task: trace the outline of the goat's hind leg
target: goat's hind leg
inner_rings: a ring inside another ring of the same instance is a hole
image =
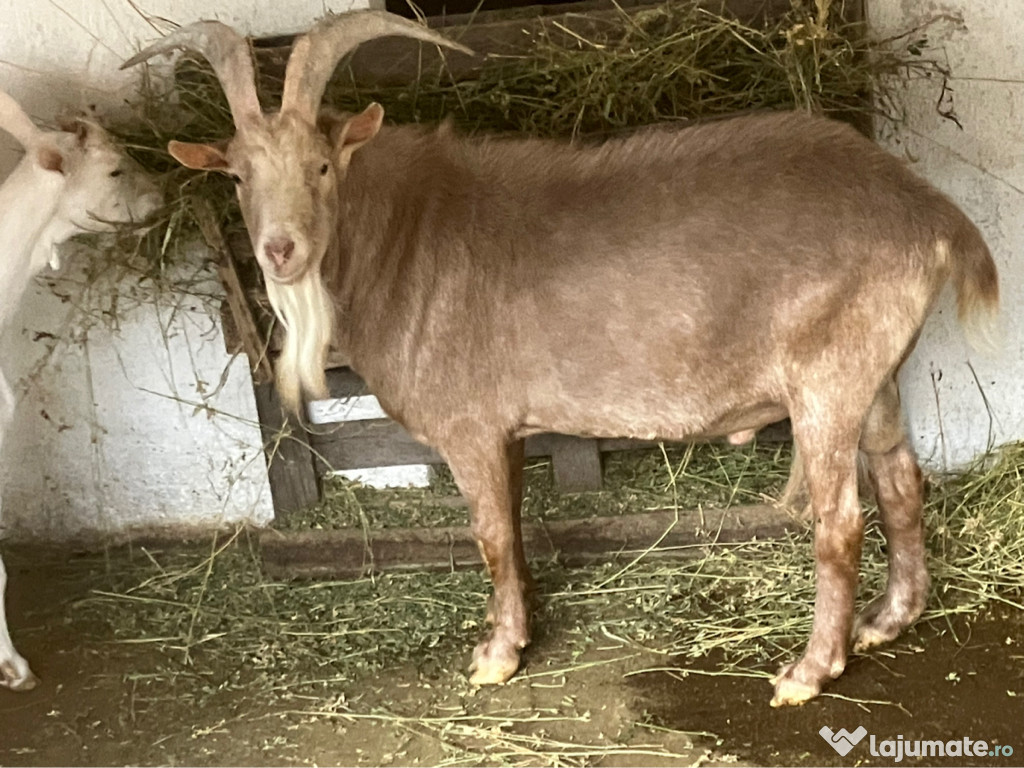
[[[775,690],[771,706],[798,705],[816,697],[826,682],[839,676],[845,667],[853,615],[863,531],[863,520],[857,493],[856,459],[859,430],[857,425],[826,424],[813,417],[801,419],[793,416],[794,438],[799,443],[815,525],[816,593],[812,631],[806,650],[799,660],[782,668],[773,680]]]
[[[469,502],[472,530],[493,583],[493,593],[488,602],[487,620],[492,625],[488,634],[474,649],[471,665],[471,682],[478,685],[495,684],[507,681],[518,669],[521,650],[529,643],[529,620],[526,597],[532,582],[523,553],[520,518],[524,442],[518,439],[507,444],[472,447],[463,445],[454,453],[447,453],[447,459],[460,489]]]
[[[26,691],[35,687],[39,681],[32,672],[26,660],[17,652],[9,635],[5,608],[7,576],[2,558],[0,558],[0,687],[5,687],[17,691]],[[0,447],[2,447],[5,434],[13,415],[14,397],[5,377],[0,371]],[[2,488],[0,488],[0,508],[2,508]]]
[[[866,419],[860,446],[867,458],[869,472],[876,496],[888,551],[889,573],[885,592],[868,605],[858,618],[853,633],[854,651],[862,651],[892,640],[921,615],[925,606],[929,585],[925,559],[923,516],[923,484],[922,475],[903,428],[898,390],[894,380],[890,380],[880,390]]]

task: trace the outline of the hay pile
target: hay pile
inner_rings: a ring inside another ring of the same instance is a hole
[[[85,601],[117,637],[134,642],[152,641],[185,663],[196,654],[250,658],[270,676],[296,684],[306,666],[329,666],[335,675],[354,676],[383,664],[433,656],[440,645],[456,654],[480,632],[483,598],[490,589],[481,573],[389,574],[352,582],[272,583],[261,576],[258,550],[247,532],[239,531],[229,541],[213,543],[204,558],[189,552],[160,555],[136,552],[112,571],[111,590]],[[813,602],[813,559],[809,529],[785,542],[753,542],[698,550],[701,557],[685,561],[641,560],[624,573],[618,565],[566,570],[555,564],[539,564],[542,624],[547,613],[569,626],[593,624],[659,653],[696,658],[722,647],[732,662],[769,673],[772,664],[807,640]],[[930,477],[925,513],[933,588],[926,619],[972,611],[993,600],[1024,609],[1024,445],[1006,446],[962,474]],[[629,494],[632,508],[698,509],[709,499],[763,500],[783,486],[789,457],[773,448],[702,445],[685,450],[702,473],[689,476],[671,453],[625,454],[619,472],[631,472],[631,482],[613,489],[610,495]],[[569,494],[569,501],[551,495],[547,480],[538,471],[527,479],[525,506],[536,520],[564,516],[566,506],[600,503],[601,494]],[[873,507],[869,506],[861,585],[863,599],[882,590],[885,574],[884,544]],[[348,508],[333,514],[357,524],[362,513]],[[383,515],[373,523],[396,524]]]
[[[387,670],[414,667],[428,680],[467,686],[459,670],[483,629],[483,605],[490,586],[479,571],[432,574],[389,574],[348,582],[273,582],[262,577],[256,543],[244,530],[227,541],[210,543],[205,554],[185,551],[120,553],[110,558],[109,588],[98,590],[76,607],[76,616],[105,640],[160,649],[164,662],[144,676],[151,695],[189,696],[199,705],[223,689],[245,689],[248,701],[281,707],[291,701],[316,702],[317,717],[392,717],[401,707],[367,710],[338,692],[356,692]],[[766,678],[802,648],[810,630],[814,585],[810,530],[784,540],[695,549],[694,559],[667,561],[655,558],[570,570],[551,562],[533,565],[538,585],[535,639],[528,673],[535,678],[569,678],[593,663],[598,648],[602,662],[626,658],[630,669],[669,668],[680,674],[694,673]],[[1024,611],[1024,443],[1003,448],[961,476],[930,478],[926,515],[930,572],[934,581],[924,620],[947,622],[952,615],[971,613],[994,601]],[[785,459],[768,449],[703,446],[694,449],[703,474],[691,482],[672,460],[633,463],[632,487],[675,497],[680,510],[693,509],[706,494],[724,488],[736,498],[781,484]],[[885,577],[884,543],[870,507],[860,591],[861,605],[882,590]],[[504,747],[506,731],[499,729],[473,746],[478,759]],[[565,764],[556,745],[540,744],[544,764]],[[916,642],[912,635],[874,654],[910,652]],[[548,510],[543,493],[526,492],[542,516]],[[475,719],[472,709],[459,717],[487,731],[487,718]],[[717,469],[713,466],[728,453],[739,453]],[[435,722],[439,735],[446,720],[442,713]],[[732,470],[742,463],[744,478]]]

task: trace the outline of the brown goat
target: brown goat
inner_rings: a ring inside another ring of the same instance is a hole
[[[843,671],[851,638],[858,650],[891,640],[920,614],[926,601],[921,474],[903,429],[896,378],[944,284],[952,279],[962,319],[989,320],[999,304],[996,268],[977,229],[952,202],[849,127],[802,113],[761,114],[682,129],[656,129],[588,148],[541,140],[466,139],[444,130],[383,126],[378,104],[347,118],[317,114],[324,83],[338,58],[364,39],[383,34],[407,34],[449,46],[443,37],[385,14],[367,12],[325,19],[295,45],[280,113],[259,114],[246,44],[224,26],[210,45],[211,23],[181,30],[132,61],[175,47],[197,47],[213,60],[235,110],[237,135],[223,145],[171,144],[171,154],[190,167],[221,170],[236,175],[242,208],[275,307],[289,332],[278,375],[282,396],[296,409],[302,392],[322,396],[324,355],[332,338],[390,415],[444,456],[471,508],[472,527],[495,586],[487,615],[494,627],[473,653],[473,682],[500,683],[514,674],[529,636],[526,593],[530,580],[521,542],[519,517],[524,436],[540,432],[680,440],[732,434],[736,440],[788,414],[803,464],[815,521],[817,588],[812,635],[804,656],[778,673],[772,705],[803,703]],[[867,456],[888,540],[890,573],[886,591],[853,622],[863,524],[855,477],[858,449]]]

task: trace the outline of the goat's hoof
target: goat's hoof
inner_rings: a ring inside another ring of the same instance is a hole
[[[894,639],[897,633],[883,631],[880,627],[872,625],[865,625],[859,627],[855,630],[852,648],[855,653],[863,653],[889,642]]]
[[[865,652],[894,640],[900,633],[905,625],[902,621],[894,621],[884,612],[863,615],[858,619],[854,629],[852,647],[854,652],[859,653]]]
[[[771,680],[775,690],[770,703],[772,707],[793,706],[801,705],[819,695],[821,690],[821,682],[807,679],[800,672],[801,663],[795,663],[783,666]]]
[[[22,692],[34,689],[39,683],[39,679],[30,669],[27,662],[19,656],[0,663],[0,687],[5,687],[13,691]]]
[[[496,633],[482,642],[474,649],[472,661],[470,667],[470,682],[474,685],[495,685],[504,683],[514,675],[520,665],[520,656],[519,649],[512,643],[502,640]]]
[[[912,595],[910,599],[894,600],[886,593],[870,603],[857,618],[852,634],[852,647],[855,652],[861,653],[890,642],[895,639],[920,616],[924,609],[924,590],[916,600],[917,595]]]

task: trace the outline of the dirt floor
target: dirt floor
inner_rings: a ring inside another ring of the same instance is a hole
[[[82,598],[107,587],[103,557],[8,548],[9,616],[15,641],[44,682],[34,691],[18,694],[0,690],[0,765],[318,765],[559,764],[640,765],[745,764],[768,765],[890,765],[896,758],[871,752],[885,750],[884,741],[981,739],[1018,750],[1012,755],[901,760],[903,764],[1024,765],[1024,616],[1012,608],[995,607],[976,619],[920,625],[888,651],[854,659],[844,676],[820,699],[797,709],[772,710],[768,705],[771,689],[765,677],[722,676],[718,658],[700,660],[704,675],[638,671],[672,663],[596,643],[564,674],[544,661],[558,641],[558,632],[539,632],[521,674],[507,686],[474,691],[464,677],[468,648],[449,665],[404,663],[353,682],[325,683],[318,692],[280,690],[272,697],[246,689],[246,670],[206,668],[201,655],[169,677],[167,648],[151,643],[114,642],[104,625],[78,610]],[[818,733],[823,726],[855,732],[862,725],[869,734],[845,756],[838,755]]]

